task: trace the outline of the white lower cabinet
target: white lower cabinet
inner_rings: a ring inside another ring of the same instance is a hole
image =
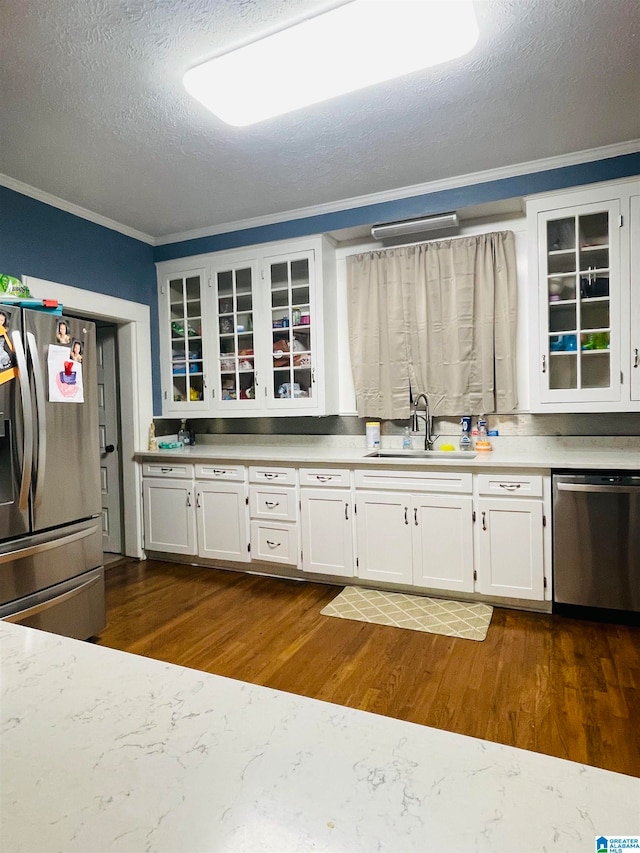
[[[452,592],[478,593],[493,597],[543,601],[545,597],[545,568],[550,558],[549,534],[545,529],[545,500],[549,500],[549,478],[539,473],[516,472],[471,474],[467,472],[369,470],[355,471],[356,486],[373,485],[375,490],[356,489],[357,572],[360,579]],[[408,484],[411,490],[401,489]]]
[[[359,470],[291,467],[206,464],[154,464],[143,464],[145,543],[147,550],[243,563],[259,561],[296,567],[308,573],[452,593],[477,593],[493,598],[540,601],[550,598],[551,560],[550,530],[545,523],[551,501],[549,472],[440,470],[427,468],[394,470],[370,466]]]
[[[160,478],[151,477],[143,479],[143,496],[145,539],[145,549],[176,554],[193,555],[196,549],[196,526],[194,510],[194,486],[192,480],[174,479],[168,476]]]
[[[358,492],[357,497],[358,576],[363,579],[382,581],[437,589],[473,591],[472,496],[415,495],[401,492]]]
[[[302,488],[300,492],[302,552],[302,567],[304,571],[346,577],[354,577],[353,505],[350,489],[314,488]]]
[[[298,508],[296,469],[268,466],[252,466],[249,470],[249,497],[251,520],[251,559],[297,566],[299,549]]]
[[[212,466],[185,464],[144,464],[143,469],[143,497],[146,550],[244,562],[250,560],[247,502],[246,472],[244,466]]]
[[[196,486],[196,502],[198,555],[205,558],[248,562],[250,558],[246,503],[246,488],[245,483],[197,481]]]
[[[479,523],[477,527],[478,554],[476,591],[486,595],[538,600],[544,600],[543,521],[543,506],[541,501],[512,498],[487,498],[481,497],[478,502]]]
[[[377,493],[361,491],[356,493],[356,520],[358,563],[358,577],[362,579],[407,585],[411,585],[413,574],[412,568],[413,562],[412,533],[409,519],[411,510],[410,504],[411,496],[400,492]]]
[[[413,584],[418,586],[455,591],[470,592],[474,589],[473,566],[473,512],[471,496],[422,495],[413,497]]]

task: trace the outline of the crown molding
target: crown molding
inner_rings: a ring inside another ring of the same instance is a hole
[[[33,187],[20,181],[0,173],[0,185],[56,208],[104,227],[153,246],[155,242],[153,237],[145,233],[108,218],[75,204]]]
[[[640,148],[640,139],[517,164],[438,180],[307,207],[226,223],[185,232],[166,235],[156,238],[155,245],[159,246],[295,220],[424,195],[482,183],[596,161],[639,152]]]
[[[0,185],[59,209],[152,246],[159,246],[321,215],[449,190],[472,185],[611,158],[640,151],[640,138],[626,142],[497,168],[340,200],[333,202],[235,221],[189,231],[154,237],[0,173]]]

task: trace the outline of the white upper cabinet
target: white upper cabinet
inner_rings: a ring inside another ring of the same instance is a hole
[[[631,236],[630,262],[631,266],[631,334],[630,355],[631,361],[629,369],[631,377],[631,400],[635,402],[635,408],[640,408],[640,194],[631,197],[631,214],[630,218]]]
[[[163,414],[185,414],[235,417],[334,414],[338,409],[338,363],[336,337],[335,261],[331,244],[323,237],[211,254],[197,258],[203,268],[184,272],[184,261],[159,264]]]
[[[572,193],[532,199],[527,204],[530,246],[531,309],[534,333],[531,360],[531,407],[533,411],[623,411],[637,408],[638,393],[633,364],[633,337],[638,335],[633,303],[638,298],[632,291],[631,255],[632,233],[638,229],[638,203],[632,203],[632,192],[638,190],[638,183],[629,182]]]
[[[208,408],[206,374],[208,355],[207,325],[204,315],[204,284],[207,272],[203,267],[191,269],[185,267],[174,270],[159,271],[158,295],[159,299],[159,322],[163,408],[163,414],[178,414],[186,417],[205,413]]]

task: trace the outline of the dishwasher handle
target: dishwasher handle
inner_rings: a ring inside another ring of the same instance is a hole
[[[556,484],[558,491],[583,492],[588,493],[603,493],[636,494],[640,494],[640,483],[638,486],[628,485],[619,485],[613,484],[609,485],[589,484],[560,482]]]

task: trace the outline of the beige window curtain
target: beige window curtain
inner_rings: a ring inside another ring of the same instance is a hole
[[[428,393],[433,414],[441,416],[513,411],[517,404],[515,375],[515,344],[517,291],[515,244],[513,232],[498,232],[440,241],[347,257],[350,348],[359,416],[404,419],[410,415],[409,390]]]

